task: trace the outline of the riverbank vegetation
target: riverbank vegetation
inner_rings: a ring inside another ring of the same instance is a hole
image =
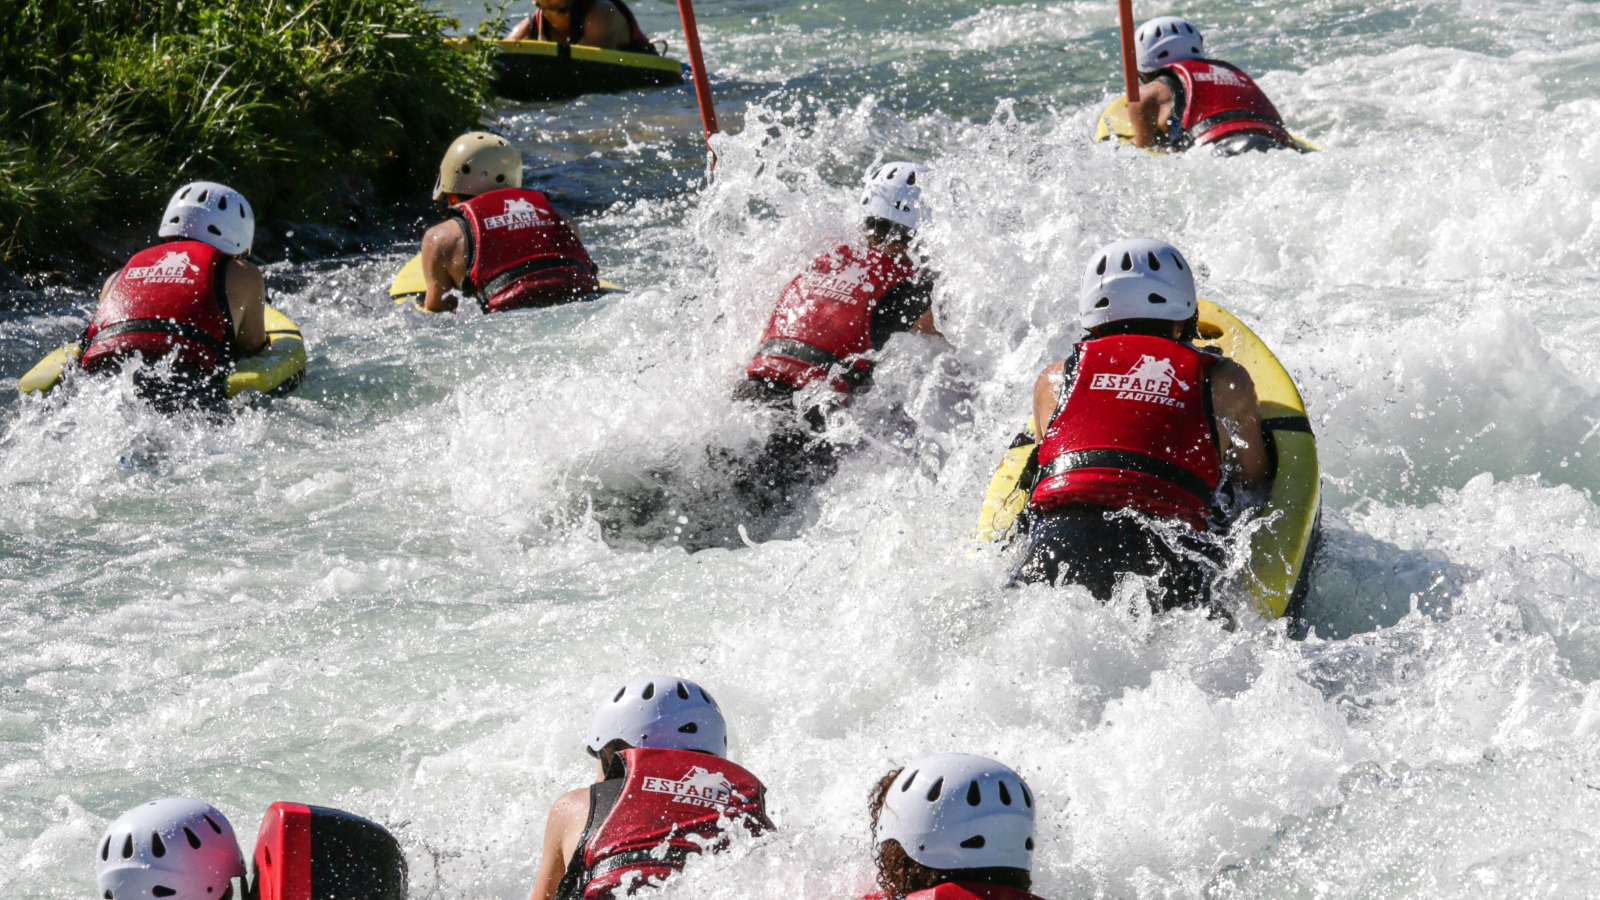
[[[0,0],[0,157],[0,260],[13,267],[67,263],[95,231],[153,223],[179,183],[203,178],[224,181],[244,192],[262,218],[325,221],[346,217],[358,203],[427,195],[440,154],[451,137],[476,125],[490,74],[485,53],[448,50],[440,39],[455,23],[414,0]]]

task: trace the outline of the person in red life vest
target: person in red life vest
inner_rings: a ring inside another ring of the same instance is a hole
[[[1043,425],[1038,454],[1039,476],[1028,506],[1036,521],[1011,583],[1045,582],[1082,584],[1103,602],[1109,600],[1118,578],[1130,574],[1156,579],[1151,604],[1160,608],[1210,602],[1205,559],[1216,543],[1198,538],[1221,520],[1225,498],[1240,506],[1259,503],[1270,471],[1253,381],[1242,365],[1194,346],[1199,307],[1190,266],[1175,247],[1160,241],[1138,238],[1113,242],[1091,256],[1080,292],[1080,319],[1088,334],[1069,359],[1050,364],[1037,379],[1033,395],[1034,421]]]
[[[1140,99],[1128,108],[1136,146],[1183,151],[1195,146],[1210,146],[1216,155],[1230,156],[1248,152],[1296,146],[1272,102],[1245,72],[1225,62],[1205,58],[1202,35],[1188,20],[1173,16],[1165,16],[1148,21],[1135,31],[1136,60],[1142,83]]]
[[[631,681],[606,699],[591,719],[587,747],[599,764],[596,783],[561,795],[550,808],[532,900],[619,900],[644,885],[656,884],[682,869],[687,858],[708,848],[714,852],[727,842],[726,828],[736,822],[755,835],[773,827],[765,812],[765,788],[752,774],[724,758],[727,751],[726,725],[718,705],[705,690],[692,681],[672,676],[654,676]]]
[[[1039,900],[1032,893],[1031,863],[1035,844],[1035,802],[1031,790],[1014,770],[994,760],[967,754],[941,754],[916,760],[884,776],[869,795],[878,890],[865,900]]]
[[[554,305],[594,296],[599,290],[596,266],[584,248],[575,225],[552,207],[542,192],[522,189],[523,168],[520,153],[503,137],[477,131],[457,138],[444,156],[434,194],[435,203],[442,207],[447,219],[429,229],[423,237],[421,255],[426,288],[424,308],[432,313],[456,309],[454,290],[475,298],[485,312]]]
[[[842,396],[869,381],[873,356],[894,334],[907,331],[939,337],[932,313],[933,278],[911,258],[909,250],[919,222],[921,187],[917,180],[929,170],[910,162],[892,162],[881,167],[870,179],[861,202],[863,244],[842,244],[817,258],[783,289],[738,393],[743,399],[783,401],[818,381]]]
[[[535,0],[534,14],[516,25],[507,35],[508,40],[536,40],[641,53],[658,54],[641,29],[634,14],[623,0]]]
[[[932,309],[933,275],[912,258],[910,249],[921,215],[921,184],[926,168],[906,161],[885,164],[870,176],[861,202],[862,242],[841,245],[820,256],[788,284],[780,296],[741,383],[734,391],[735,399],[784,411],[777,428],[754,459],[741,464],[732,486],[760,514],[789,511],[806,489],[830,478],[837,466],[835,447],[821,436],[825,426],[825,407],[840,404],[869,384],[875,354],[897,333],[908,332],[944,340],[936,328]]]
[[[260,269],[241,258],[249,253],[254,237],[254,215],[247,201],[230,187],[210,182],[196,182],[180,187],[166,208],[157,234],[167,240],[136,254],[103,284],[99,305],[80,342],[79,364],[86,373],[114,370],[133,357],[149,362],[172,357],[173,378],[140,380],[140,389],[155,398],[221,392],[222,378],[235,358],[257,352],[266,342],[264,323],[265,285]]]

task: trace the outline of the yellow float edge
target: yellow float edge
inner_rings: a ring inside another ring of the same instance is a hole
[[[575,45],[569,45],[572,59],[583,62],[590,62],[675,73],[683,72],[683,64],[671,58],[652,54],[613,50]],[[494,47],[502,54],[558,57],[560,45],[554,42],[532,40],[514,41],[505,40],[485,41],[474,38],[445,38],[445,44],[456,49],[464,49],[486,45]]]
[[[417,310],[426,312],[421,305],[426,292],[426,287],[421,264],[420,252],[409,259],[396,274],[388,290],[388,294],[396,305],[412,304]],[[602,293],[625,293],[626,289],[604,279],[597,279]]]
[[[1119,95],[1110,102],[1097,118],[1095,133],[1096,142],[1104,142],[1114,137],[1122,144],[1131,145],[1133,140],[1131,122],[1127,110],[1127,99],[1125,95]],[[1291,135],[1300,151],[1321,151],[1323,147],[1295,135]],[[1152,153],[1159,152],[1151,148]]]
[[[229,398],[248,392],[270,393],[304,372],[307,359],[303,338],[294,322],[268,304],[264,309],[264,324],[269,343],[260,353],[239,361],[227,379],[225,391]],[[53,351],[19,379],[18,388],[22,394],[36,393],[45,396],[59,384],[70,361],[75,360],[81,351],[78,343],[69,343]]]

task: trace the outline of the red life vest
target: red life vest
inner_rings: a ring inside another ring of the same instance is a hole
[[[1076,503],[1133,509],[1155,517],[1180,519],[1198,530],[1206,530],[1221,472],[1210,409],[1207,371],[1217,357],[1176,341],[1150,336],[1128,335],[1088,340],[1077,345],[1076,364],[1039,449],[1040,479],[1031,496],[1031,507],[1039,513]]]
[[[904,900],[1042,900],[1035,895],[1019,889],[994,885],[975,883],[954,883],[948,882],[930,888],[908,894]]]
[[[576,299],[598,291],[597,268],[573,231],[555,212],[542,192],[508,188],[484,193],[450,208],[466,225],[468,277],[463,291],[476,296],[487,313],[532,306],[545,306]]]
[[[626,45],[615,49],[626,51],[658,55],[656,49],[647,39],[631,10],[623,0],[610,0],[627,21],[631,37]],[[582,40],[587,17],[593,6],[594,0],[573,0],[568,13],[571,19],[567,44],[579,44]],[[536,7],[533,34],[537,40],[550,40],[544,36],[542,10]]]
[[[196,241],[178,241],[155,246],[135,254],[119,272],[87,328],[79,365],[91,372],[105,368],[121,358],[137,356],[153,361],[174,352],[181,367],[209,374],[234,356],[234,329],[225,293],[225,265],[232,258],[207,244]]]
[[[892,287],[916,274],[913,268],[875,249],[843,246],[816,258],[805,272],[795,278],[782,293],[747,372],[748,378],[768,380],[798,389],[825,377],[836,392],[849,393],[869,376],[872,364],[864,355],[873,349],[870,329],[873,308]]]
[[[666,749],[630,749],[621,752],[626,768],[626,778],[605,780],[590,787],[590,813],[579,847],[574,853],[557,892],[557,900],[602,900],[621,887],[621,895],[630,894],[648,879],[657,882],[681,870],[687,857],[708,848],[714,853],[724,845],[723,824],[736,819],[754,835],[772,827],[764,808],[764,786],[743,768],[711,754]]]
[[[1196,145],[1210,144],[1230,134],[1249,132],[1269,135],[1285,146],[1292,146],[1293,139],[1271,101],[1247,74],[1228,63],[1212,60],[1191,59],[1177,62],[1167,67],[1181,80],[1186,98],[1181,125]]]

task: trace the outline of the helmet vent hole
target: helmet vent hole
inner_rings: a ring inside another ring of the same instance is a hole
[[[133,846],[131,832],[125,839],[121,853],[122,858],[127,859],[131,858],[133,854]]]
[[[182,190],[178,196],[178,199],[185,199],[189,193],[192,188],[187,187]]]
[[[1012,805],[1012,798],[1004,782],[999,780],[998,785],[998,793],[1001,803],[1006,806]]]
[[[916,176],[915,171],[908,176],[906,183],[907,186],[914,186],[916,182]]]
[[[1169,51],[1163,50],[1157,56],[1158,59],[1165,59],[1170,55]]]
[[[496,175],[496,183],[504,183],[506,179],[504,174]]]
[[[981,790],[976,780],[972,780],[969,785],[966,795],[966,801],[971,806],[978,806],[981,802]]]
[[[961,842],[959,846],[965,849],[982,849],[985,845],[985,838],[981,835],[976,835]]]
[[[613,702],[620,702],[624,695],[626,690],[625,686],[619,690],[613,698]]]
[[[470,174],[471,170],[470,165],[464,164],[460,168],[461,174]]]
[[[151,890],[152,895],[156,897],[166,897],[175,896],[177,892],[176,890],[162,885],[154,885]]]
[[[112,891],[106,890],[104,893],[104,900],[114,900]]]
[[[1150,293],[1148,297],[1149,302],[1153,304],[1165,304],[1168,300],[1164,297],[1155,293]]]
[[[1124,271],[1130,271],[1133,267],[1133,262],[1130,253],[1125,252],[1121,261],[1121,269]]]
[[[214,235],[221,236],[220,230],[213,224],[207,224],[207,231]]]
[[[676,688],[676,692],[679,698],[683,700],[688,700],[690,696],[687,689],[683,683],[679,682]]]
[[[108,860],[109,856],[110,837],[108,836],[104,842],[101,851],[101,857],[102,861]]]
[[[202,817],[217,835],[222,835],[222,830],[214,820],[208,815],[203,814]]]
[[[929,802],[933,802],[937,800],[941,794],[944,778],[940,777],[933,784],[927,793],[926,798]]]
[[[678,728],[679,733],[692,734],[697,733],[698,729],[697,723],[689,722]]]
[[[1028,808],[1033,808],[1033,801],[1031,795],[1025,783],[1019,784],[1023,796],[1025,804]]]
[[[1096,303],[1094,308],[1099,309],[1108,308],[1110,304],[1109,297],[1101,297]]]
[[[1102,275],[1105,273],[1107,261],[1107,257],[1102,257],[1096,269],[1096,274]]]
[[[185,825],[183,831],[188,842],[193,849],[201,849],[201,842],[199,837],[189,828]]]
[[[1184,267],[1182,260],[1176,253],[1172,253],[1172,259],[1173,263],[1178,269],[1182,270]]]
[[[165,846],[161,839],[159,834],[153,832],[151,836],[151,845],[152,853],[156,858],[164,857],[166,850]]]
[[[203,191],[196,197],[196,203],[204,203],[207,201],[209,194],[209,190]]]
[[[1034,848],[1034,841],[1032,837],[1028,837],[1025,842],[1025,847],[1028,851],[1032,851]]]
[[[178,224],[180,221],[180,216],[174,215],[169,221],[170,224]]]
[[[1158,271],[1161,267],[1159,261],[1153,251],[1146,254],[1151,271]]]
[[[919,770],[913,770],[906,778],[902,784],[901,791],[905,792],[909,790],[915,778],[919,772]]]
[[[647,685],[642,694],[642,699],[649,700],[653,698],[655,693],[655,690],[653,682],[648,684]]]
[[[899,169],[896,168],[889,171],[885,177],[885,180],[892,181],[895,177]]]
[[[708,704],[715,704],[715,702],[706,691],[704,688],[699,688],[700,692],[702,696]]]
[[[221,197],[223,198],[219,198],[218,209],[220,211],[226,210],[227,206],[227,201],[226,197]]]

